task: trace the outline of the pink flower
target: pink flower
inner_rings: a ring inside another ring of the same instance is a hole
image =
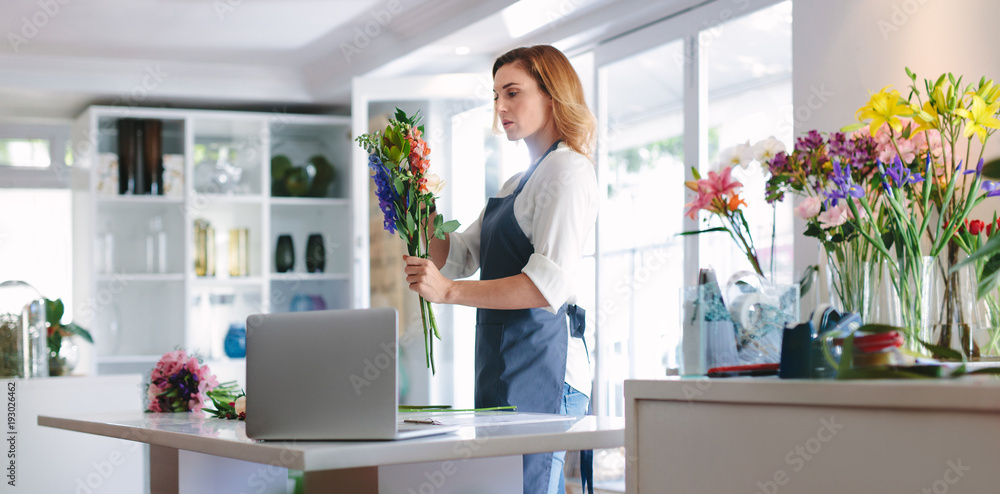
[[[686,214],[690,219],[696,219],[698,211],[705,208],[710,205],[715,195],[705,192],[699,192],[695,200],[685,205],[686,208],[689,208]]]
[[[708,179],[702,179],[698,181],[699,189],[704,190],[714,195],[729,195],[744,185],[737,180],[732,179],[731,175],[732,171],[732,167],[727,165],[720,174],[710,170]]]
[[[818,218],[821,228],[828,229],[842,225],[849,219],[850,211],[844,204],[838,204],[838,205],[830,208],[819,214]]]
[[[806,220],[810,219],[819,214],[822,208],[822,198],[811,196],[804,199],[799,205],[794,208],[794,213],[800,218]]]

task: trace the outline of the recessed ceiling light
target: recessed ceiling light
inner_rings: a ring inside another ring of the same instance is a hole
[[[458,55],[466,55],[470,53],[471,49],[467,46],[460,46],[456,48],[455,49],[455,54]]]

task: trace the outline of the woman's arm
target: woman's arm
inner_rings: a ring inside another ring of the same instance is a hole
[[[510,310],[545,307],[549,304],[529,277],[523,273],[508,277],[494,280],[467,280],[453,281],[441,275],[434,263],[417,257],[403,256],[406,265],[404,269],[409,288],[431,302],[464,305],[478,308]]]
[[[443,268],[447,261],[450,248],[450,233],[445,233],[444,241],[433,236],[434,228],[434,221],[437,215],[436,211],[430,214],[427,229],[427,236],[431,239],[429,245],[429,252],[430,258],[438,269]]]

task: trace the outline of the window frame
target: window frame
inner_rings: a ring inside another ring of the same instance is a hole
[[[694,166],[701,172],[708,172],[708,91],[706,50],[715,36],[713,30],[726,23],[781,3],[786,0],[718,0],[682,11],[634,31],[609,40],[594,48],[593,72],[598,125],[597,156],[597,173],[600,190],[607,191],[609,168],[608,150],[606,145],[608,121],[606,67],[616,62],[680,39],[684,42],[683,76],[684,80],[683,111],[685,181],[694,180],[691,170]],[[602,337],[601,319],[595,316],[594,384],[591,399],[597,415],[613,415],[614,411],[608,404],[611,397],[603,396],[607,372],[604,355],[610,355],[610,349]],[[696,279],[700,264],[699,254],[700,238],[696,235],[684,236],[684,279]],[[603,218],[599,215],[595,229],[595,285],[602,286],[601,267],[602,248],[600,239]],[[699,222],[684,215],[682,226],[687,231],[696,230]],[[601,292],[598,288],[595,295],[597,311],[602,305]]]
[[[8,188],[25,189],[57,189],[68,188],[70,184],[71,167],[63,162],[67,145],[70,140],[71,132],[71,123],[0,123],[0,139],[46,139],[49,143],[50,166],[44,167],[21,167],[0,163],[0,189]]]

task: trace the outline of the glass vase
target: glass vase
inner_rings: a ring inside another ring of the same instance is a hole
[[[906,348],[920,355],[930,356],[930,352],[919,342],[933,342],[933,326],[936,321],[934,310],[937,306],[938,292],[938,277],[937,260],[930,256],[905,256],[892,261],[883,261],[877,285],[881,293],[876,294],[879,305],[873,317],[865,322],[884,323],[904,328],[904,332]]]
[[[48,377],[47,321],[44,298],[30,285],[21,281],[7,281],[0,284],[0,378],[25,378]]]
[[[982,357],[1000,357],[1000,290],[995,290],[985,297],[982,302],[985,306],[986,319],[988,326],[986,329],[987,344],[980,349]]]
[[[989,345],[987,314],[981,308],[981,304],[977,297],[977,267],[971,264],[956,270],[952,270],[965,256],[957,246],[949,245],[947,251],[941,254],[937,261],[937,276],[939,280],[939,297],[936,309],[937,316],[934,325],[932,343],[938,346],[952,349],[961,352],[966,358],[977,359],[981,356],[981,347]]]
[[[863,317],[871,315],[873,309],[871,305],[873,300],[871,287],[878,284],[879,268],[879,262],[869,259],[874,255],[867,246],[858,245],[859,240],[835,244],[828,249],[823,249],[826,253],[826,262],[827,284],[830,297],[830,305],[841,313],[850,312],[857,313]]]

